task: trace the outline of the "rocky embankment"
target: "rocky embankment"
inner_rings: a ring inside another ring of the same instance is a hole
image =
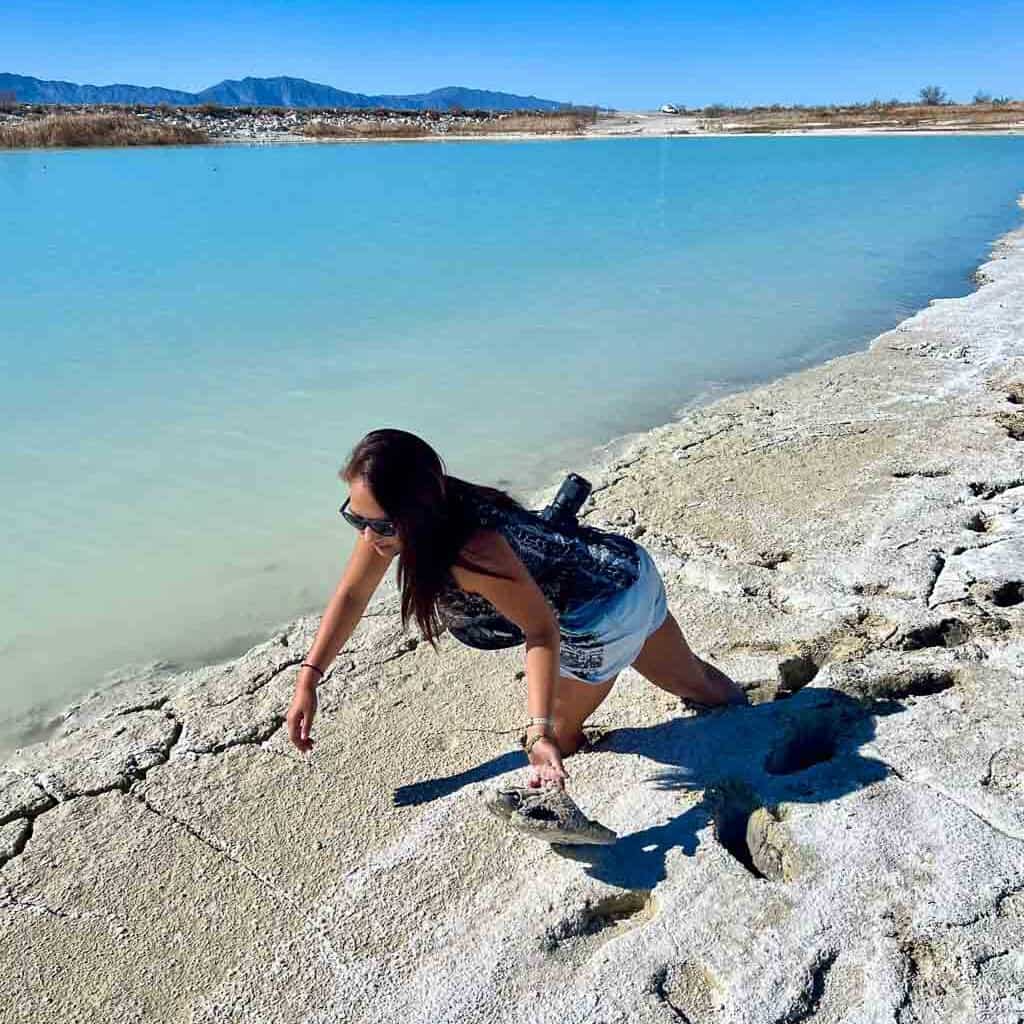
[[[61,738],[20,752],[0,776],[0,947],[4,952],[3,1021],[609,1022],[780,1024],[882,1021],[1007,1024],[1024,1018],[1024,230],[1000,242],[971,296],[935,302],[860,352],[720,401],[632,440],[602,470],[587,519],[633,533],[658,558],[673,609],[694,649],[745,684],[756,704],[697,715],[628,670],[595,716],[591,748],[567,760],[575,800],[622,837],[614,847],[552,847],[502,827],[481,808],[480,789],[523,772],[515,741],[525,709],[520,652],[476,653],[445,637],[439,653],[399,630],[393,594],[379,598],[321,686],[315,752],[305,759],[289,746],[282,724],[295,673],[317,625],[303,620],[239,659],[173,680],[95,695],[69,714]]]
[[[0,112],[0,131],[30,130],[34,123],[53,116],[91,118],[116,117],[154,132],[193,134],[212,143],[261,143],[428,138],[541,135],[574,135],[593,122],[596,115],[591,111],[531,112],[355,110],[319,110],[284,108],[182,107],[145,107],[135,108],[92,106],[88,107],[24,106]]]

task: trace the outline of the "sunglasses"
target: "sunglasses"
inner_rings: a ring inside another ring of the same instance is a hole
[[[397,525],[390,519],[368,519],[348,510],[349,499],[346,499],[339,511],[345,520],[356,529],[361,531],[368,527],[376,534],[386,537],[396,536],[397,531]]]

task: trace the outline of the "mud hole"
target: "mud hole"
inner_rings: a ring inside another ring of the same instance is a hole
[[[708,789],[706,795],[712,815],[715,835],[719,843],[755,878],[764,879],[768,877],[755,862],[747,834],[751,818],[760,806],[760,801],[751,787],[741,780],[724,780]]]
[[[909,630],[904,634],[898,645],[903,651],[911,651],[934,647],[944,647],[951,648],[965,644],[971,637],[971,627],[957,618],[945,618],[940,621]]]
[[[992,523],[990,519],[981,512],[976,512],[963,524],[964,528],[972,532],[981,533],[989,532],[992,528]]]
[[[778,809],[764,804],[748,784],[739,779],[726,779],[709,788],[706,794],[713,821],[715,837],[727,852],[750,874],[757,879],[790,882],[803,872],[808,859],[793,841]]]
[[[788,697],[813,681],[821,667],[821,661],[810,655],[798,655],[779,662],[778,671],[780,685],[777,696],[781,698]]]
[[[998,607],[1011,607],[1020,604],[1024,599],[1024,584],[1020,581],[1008,581],[992,589],[989,594],[989,599],[992,604]]]
[[[891,699],[903,699],[909,697],[926,696],[937,694],[953,687],[957,681],[953,672],[925,668],[897,673],[880,681],[877,692],[880,697]]]
[[[770,775],[786,775],[799,773],[835,757],[842,729],[840,716],[823,709],[786,722],[783,734],[766,757],[764,768]]]

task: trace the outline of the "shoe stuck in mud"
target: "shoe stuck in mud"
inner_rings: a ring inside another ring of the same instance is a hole
[[[612,845],[618,837],[614,831],[586,817],[564,790],[557,786],[550,785],[537,788],[513,786],[505,786],[484,792],[483,801],[486,808],[513,828],[533,837],[552,843]]]

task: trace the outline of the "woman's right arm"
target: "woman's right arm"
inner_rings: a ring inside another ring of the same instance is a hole
[[[320,668],[324,674],[357,626],[370,600],[384,576],[394,556],[380,556],[370,543],[358,537],[338,585],[326,607],[314,642],[304,660]],[[292,701],[286,716],[287,727],[291,741],[301,752],[307,752],[314,746],[309,734],[317,707],[316,686],[322,677],[307,666],[299,669]]]

